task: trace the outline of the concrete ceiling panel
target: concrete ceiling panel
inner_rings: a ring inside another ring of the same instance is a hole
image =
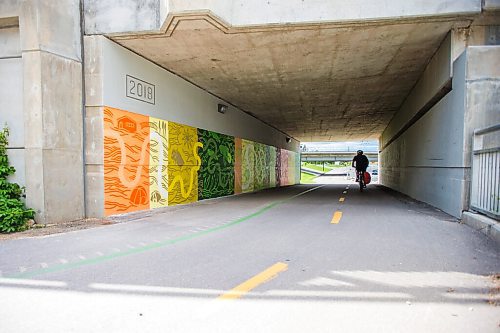
[[[349,26],[337,26],[324,24],[236,29],[223,28],[209,16],[205,17],[201,15],[178,21],[175,26],[164,34],[117,36],[112,37],[115,41],[223,99],[301,141],[316,141],[377,139],[413,87],[432,56],[448,33],[457,23],[453,20],[407,21],[379,24],[360,24]]]

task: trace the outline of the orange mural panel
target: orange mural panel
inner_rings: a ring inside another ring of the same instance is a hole
[[[104,200],[105,214],[109,215],[149,209],[149,142],[150,138],[149,117],[132,113],[108,107],[104,107]]]

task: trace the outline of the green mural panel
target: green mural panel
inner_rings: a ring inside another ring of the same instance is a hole
[[[254,191],[254,178],[255,180],[254,165],[255,158],[254,149],[254,142],[247,140],[242,140],[242,193],[250,192]]]
[[[254,190],[260,190],[266,188],[265,179],[266,181],[266,146],[260,143],[254,143],[255,165],[254,167],[255,179],[254,178],[255,183]]]
[[[276,172],[276,159],[277,157],[276,152],[276,148],[272,146],[268,146],[269,156],[269,161],[268,165],[269,169],[269,187],[276,187],[277,185]]]
[[[200,149],[201,167],[198,173],[198,196],[199,200],[229,195],[234,194],[234,179],[235,145],[234,138],[230,136],[202,129],[198,129],[198,139],[204,146]]]
[[[300,178],[301,174],[300,169],[301,171],[301,155],[300,153],[296,153],[296,158],[295,162],[296,167],[295,174],[295,183],[298,184],[300,183]]]
[[[268,188],[272,186],[271,183],[270,175],[271,161],[271,149],[275,148],[274,147],[265,145],[265,165],[264,180],[264,184],[265,188]],[[274,164],[272,164],[272,167],[274,171]]]

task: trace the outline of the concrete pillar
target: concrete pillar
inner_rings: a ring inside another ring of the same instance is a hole
[[[485,45],[481,46],[471,46],[467,48],[466,53],[467,57],[466,72],[466,99],[464,125],[464,158],[466,165],[470,168],[472,167],[473,143],[474,131],[483,129],[491,126],[500,124],[500,45]],[[471,181],[471,177],[469,177],[465,185],[464,194],[465,205],[464,210],[469,210],[470,199],[469,201]],[[498,173],[498,169],[491,168],[492,174]]]
[[[80,19],[80,4],[78,0],[68,0],[61,2],[46,0],[24,0],[21,5],[19,17],[23,73],[23,106],[25,134],[25,164],[27,205],[35,209],[37,222],[53,223],[84,218],[83,154],[82,77]]]
[[[104,105],[103,96],[103,72],[102,41],[105,37],[97,35],[95,36],[84,36],[85,53],[84,58],[85,66],[84,70],[85,76],[85,106],[86,110],[85,123],[85,143],[86,168],[85,181],[87,190],[86,193],[86,211],[85,213],[87,217],[100,217],[104,216],[104,166],[103,158],[104,152],[104,135],[103,112]]]
[[[9,142],[7,149],[10,165],[16,169],[16,173],[9,177],[9,181],[17,183],[22,186],[25,186],[24,138],[24,130],[23,101],[22,62],[20,44],[20,34],[17,20],[13,26],[2,27],[2,23],[6,22],[0,18],[0,127],[2,130],[6,123],[10,131]]]

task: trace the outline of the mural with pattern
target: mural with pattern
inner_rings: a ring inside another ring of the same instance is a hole
[[[201,165],[198,176],[198,196],[199,200],[229,195],[234,194],[235,190],[234,180],[235,176],[234,162],[235,156],[235,142],[234,137],[202,129],[198,129],[199,142],[204,146],[200,149]]]
[[[194,202],[205,199],[260,190],[267,188],[294,184],[300,182],[300,157],[298,153],[248,140],[151,117],[105,106],[103,115],[104,131],[104,204],[106,216],[110,215]]]

